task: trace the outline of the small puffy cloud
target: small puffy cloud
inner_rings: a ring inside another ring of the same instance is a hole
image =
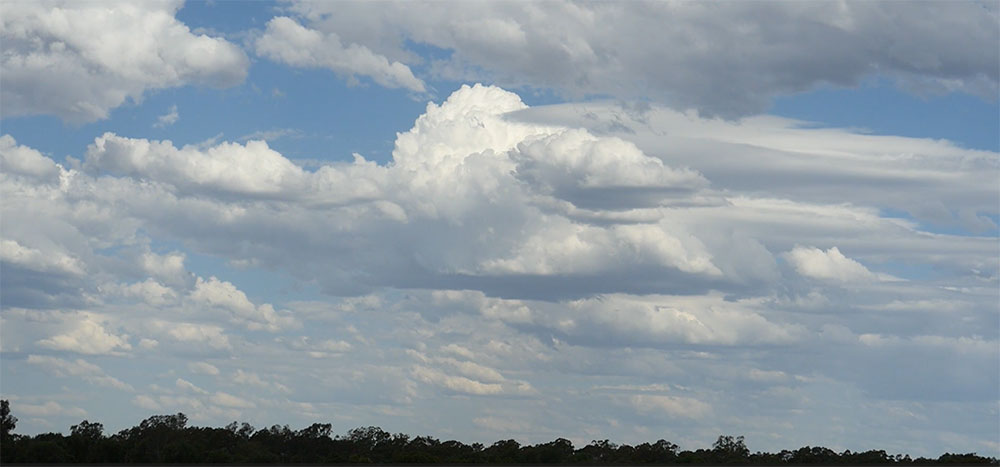
[[[208,394],[205,390],[188,381],[181,378],[178,378],[175,382],[175,386],[179,389],[185,392],[200,394]]]
[[[150,350],[155,349],[159,345],[158,341],[154,339],[142,338],[139,343],[139,347],[143,349]]]
[[[221,309],[231,314],[233,318],[243,323],[251,330],[267,330],[273,332],[298,324],[291,316],[275,311],[272,305],[266,304],[255,306],[244,293],[235,287],[232,283],[221,281],[214,277],[206,280],[199,277],[193,290],[189,297],[195,303]]]
[[[157,411],[162,410],[162,406],[152,397],[148,395],[138,395],[133,398],[131,402],[135,405],[141,408],[148,410],[153,410]]]
[[[17,241],[2,239],[0,243],[0,261],[40,272],[79,276],[85,273],[80,261],[60,252],[43,252],[39,250],[21,245]]]
[[[164,333],[179,342],[196,343],[202,343],[213,349],[223,350],[232,348],[229,338],[225,333],[222,327],[214,325],[184,322],[180,323],[171,323],[160,321],[153,324],[158,328],[164,331]]]
[[[503,393],[503,386],[495,383],[485,383],[461,376],[449,375],[437,369],[417,365],[412,371],[413,376],[424,383],[430,384],[458,393],[477,395],[493,395]]]
[[[278,338],[278,342],[282,342],[289,348],[297,351],[301,351],[313,358],[326,358],[338,356],[352,349],[352,344],[344,340],[328,339],[316,341],[306,336],[299,336],[301,337],[291,339],[283,338]]]
[[[206,362],[192,362],[188,364],[189,370],[195,373],[214,376],[219,374],[220,372],[218,368]]]
[[[254,404],[242,398],[223,392],[217,392],[210,397],[211,402],[222,406],[234,408],[254,408]]]
[[[343,44],[336,33],[322,33],[304,27],[291,18],[285,17],[277,17],[270,20],[264,33],[256,39],[254,46],[258,55],[293,66],[313,68],[327,68],[352,80],[357,75],[366,76],[382,86],[393,88],[402,88],[421,93],[425,91],[424,83],[414,75],[408,66],[397,61],[390,62],[386,57],[373,52],[367,47],[357,44]]]
[[[628,402],[638,411],[643,414],[663,414],[671,417],[697,419],[708,415],[712,409],[710,405],[702,401],[688,397],[648,394],[637,394],[628,398]]]
[[[42,180],[54,181],[59,176],[60,172],[59,166],[52,160],[42,155],[39,151],[16,143],[15,139],[9,135],[1,135],[0,140],[0,165],[4,174],[16,174],[33,177]]]
[[[155,306],[159,306],[175,302],[179,295],[172,289],[152,279],[148,279],[144,281],[132,284],[113,284],[102,287],[103,292],[117,294],[124,297],[136,299],[144,303]]]
[[[20,404],[17,408],[18,412],[29,416],[42,417],[63,416],[82,417],[87,415],[86,411],[80,408],[74,407],[66,407],[54,401],[49,401],[41,405],[29,404]]]
[[[103,325],[103,320],[97,316],[89,313],[81,313],[77,319],[71,320],[72,329],[65,333],[57,335],[38,341],[39,345],[49,348],[87,354],[115,354],[132,349],[128,341],[128,336],[119,336],[108,331]]]
[[[154,128],[164,128],[168,126],[172,125],[178,121],[180,117],[176,105],[172,105],[166,114],[157,117],[157,121],[153,125]]]
[[[79,377],[92,384],[122,390],[129,391],[133,390],[132,386],[118,379],[108,375],[98,366],[80,359],[72,361],[49,356],[29,355],[27,360],[29,364],[37,365],[60,377]]]
[[[106,171],[116,175],[137,176],[166,182],[187,188],[202,188],[247,195],[271,193],[278,193],[302,182],[303,170],[271,149],[262,141],[249,141],[246,145],[223,143],[203,152],[192,146],[177,149],[168,141],[153,141],[120,137],[111,133],[105,133],[88,149],[84,167],[92,171]]]
[[[45,114],[55,115],[68,122],[85,123],[107,118],[111,110],[130,100],[140,102],[147,91],[194,84],[216,87],[228,87],[241,83],[246,76],[249,60],[239,47],[222,39],[195,34],[174,16],[183,3],[177,1],[126,3],[39,1],[35,2],[15,2],[5,5],[0,25],[0,38],[4,52],[0,64],[4,71],[4,85],[0,93],[4,117]]]
[[[785,253],[785,257],[793,266],[798,273],[804,276],[817,279],[848,283],[872,280],[877,280],[878,276],[870,271],[862,264],[843,255],[837,247],[833,247],[825,251],[820,248],[796,246],[793,250]]]
[[[176,286],[182,286],[186,284],[191,275],[186,269],[184,264],[185,258],[185,254],[175,251],[162,255],[151,252],[145,252],[138,260],[140,266],[144,272],[161,281],[165,284]]]

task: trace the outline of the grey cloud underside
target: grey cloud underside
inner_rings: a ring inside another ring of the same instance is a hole
[[[995,100],[998,88],[1000,35],[996,5],[987,2],[927,3],[917,8],[902,2],[719,3],[665,2],[583,3],[562,2],[481,4],[460,2],[419,4],[409,2],[349,3],[297,1],[291,4],[313,34],[334,34],[341,41],[354,44],[410,66],[426,68],[431,75],[459,81],[488,80],[504,86],[529,86],[571,95],[607,95],[623,98],[652,98],[679,108],[694,108],[707,115],[734,117],[754,114],[766,109],[772,97],[805,91],[822,85],[855,86],[867,77],[882,76],[895,80],[900,86],[920,93],[967,92]],[[451,52],[444,58],[426,61],[410,48],[408,42],[431,46]]]

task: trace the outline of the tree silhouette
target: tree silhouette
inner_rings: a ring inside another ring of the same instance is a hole
[[[133,427],[107,437],[102,424],[85,420],[70,427],[70,434],[48,433],[22,437],[13,433],[17,420],[11,413],[8,401],[2,400],[3,441],[0,450],[0,464],[23,463],[149,463],[335,464],[350,463],[543,464],[640,465],[697,464],[762,465],[902,464],[939,465],[971,464],[1000,465],[996,459],[972,454],[945,453],[936,459],[912,458],[903,454],[888,455],[884,450],[838,453],[828,448],[817,446],[771,453],[759,452],[751,455],[743,436],[721,435],[710,448],[678,452],[678,445],[662,439],[634,446],[613,444],[610,440],[595,440],[578,450],[565,438],[533,445],[523,445],[512,439],[498,441],[487,448],[478,443],[469,445],[453,440],[443,441],[431,436],[410,436],[402,433],[392,434],[375,426],[354,428],[345,435],[332,437],[333,427],[330,423],[316,423],[295,431],[284,424],[258,429],[247,423],[231,423],[223,428],[191,427],[184,413],[151,416]]]

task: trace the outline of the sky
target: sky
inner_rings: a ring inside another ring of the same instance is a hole
[[[1000,106],[1000,5],[996,1],[858,2],[252,2],[248,1],[68,2],[11,0],[0,6],[0,394],[10,402],[19,433],[64,432],[83,419],[101,422],[111,434],[156,414],[185,413],[196,426],[332,423],[337,434],[359,426],[487,444],[506,438],[536,444],[564,436],[580,448],[595,439],[631,444],[666,439],[688,449],[707,447],[721,434],[744,435],[752,452],[814,446],[931,456],[954,451],[1000,456]]]

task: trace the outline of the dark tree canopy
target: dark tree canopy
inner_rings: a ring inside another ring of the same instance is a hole
[[[732,465],[829,464],[870,465],[879,464],[948,465],[998,465],[997,460],[972,453],[946,453],[936,459],[912,458],[903,454],[889,455],[883,450],[838,453],[825,447],[803,447],[793,451],[751,453],[743,436],[722,435],[707,449],[680,451],[677,445],[663,439],[634,446],[614,443],[609,440],[594,440],[580,449],[564,438],[533,445],[523,445],[512,439],[498,441],[487,447],[479,443],[467,444],[454,440],[442,441],[434,437],[393,434],[374,426],[351,429],[343,436],[333,434],[333,426],[328,423],[316,423],[298,430],[279,425],[258,429],[247,423],[233,422],[223,428],[188,426],[184,413],[151,416],[135,426],[109,436],[101,423],[84,420],[70,427],[70,435],[48,433],[31,436],[20,436],[13,433],[17,420],[11,413],[8,401],[2,400],[3,437],[0,446],[0,463],[238,463],[271,464],[309,463],[314,464],[352,463],[493,464],[654,465],[678,464]]]

